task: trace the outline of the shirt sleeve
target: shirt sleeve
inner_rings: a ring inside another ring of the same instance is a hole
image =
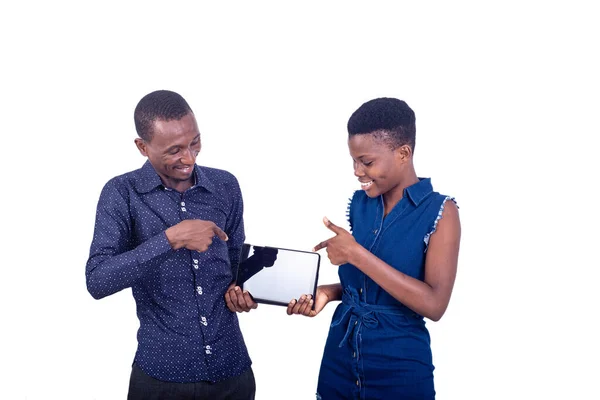
[[[245,235],[243,217],[243,200],[240,187],[236,178],[234,176],[231,188],[231,207],[230,214],[227,219],[226,227],[225,231],[229,239],[227,243],[232,272],[233,280],[236,280],[241,254],[241,250],[245,240]]]
[[[148,269],[159,264],[168,254],[172,249],[163,231],[138,246],[134,247],[133,242],[133,220],[129,212],[129,204],[125,197],[119,192],[116,182],[112,180],[106,185],[101,193],[97,208],[94,235],[90,249],[90,254],[86,266],[86,281],[88,290],[94,298],[99,299],[120,291],[131,286],[144,275]]]

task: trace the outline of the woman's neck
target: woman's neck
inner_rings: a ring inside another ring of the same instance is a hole
[[[404,191],[407,187],[411,186],[419,181],[419,180],[413,168],[399,183],[399,184],[387,192],[383,194],[384,206],[385,206],[384,215],[388,215],[395,206],[403,197]]]

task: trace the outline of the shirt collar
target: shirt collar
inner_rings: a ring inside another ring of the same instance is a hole
[[[140,170],[134,182],[134,186],[137,192],[142,193],[147,193],[158,187],[162,187],[164,186],[159,176],[156,172],[151,163],[147,160]],[[195,184],[191,187],[202,187],[211,192],[215,192],[215,187],[201,167],[196,164],[194,167],[194,174]]]
[[[415,206],[418,206],[429,194],[433,192],[433,188],[431,182],[431,178],[418,178],[420,181],[404,189],[404,196],[409,198],[413,202]]]

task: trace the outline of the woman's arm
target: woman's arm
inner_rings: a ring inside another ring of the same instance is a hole
[[[425,280],[421,281],[400,272],[389,265],[358,244],[350,233],[326,220],[325,224],[338,235],[318,245],[315,250],[326,247],[332,264],[339,265],[347,262],[354,265],[367,275],[393,297],[414,311],[432,320],[437,321],[442,317],[448,305],[456,276],[461,230],[457,206],[450,200],[445,206],[442,217],[438,222],[436,231],[431,235],[427,252],[425,266]]]

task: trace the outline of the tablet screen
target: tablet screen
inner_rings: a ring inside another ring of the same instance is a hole
[[[256,302],[286,306],[293,299],[297,299],[303,294],[311,294],[314,298],[317,284],[320,261],[320,254],[312,252],[272,247],[244,244],[236,283],[244,290],[248,290]]]

